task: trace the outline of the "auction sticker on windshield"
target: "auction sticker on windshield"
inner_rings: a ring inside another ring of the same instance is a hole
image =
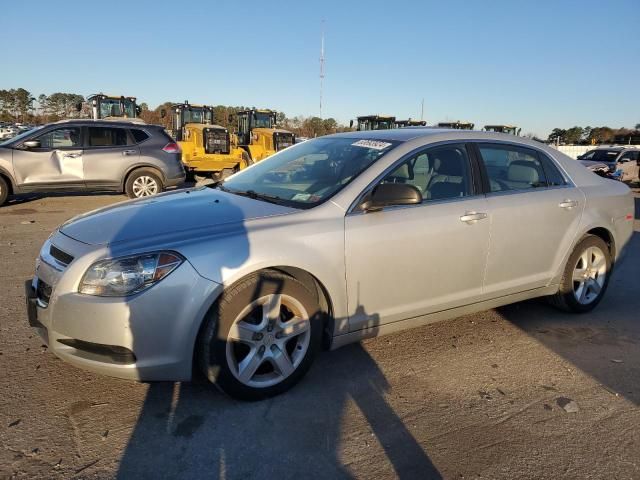
[[[385,142],[373,140],[360,140],[352,144],[352,146],[356,146],[378,150],[383,150],[388,147],[392,145],[392,143]]]

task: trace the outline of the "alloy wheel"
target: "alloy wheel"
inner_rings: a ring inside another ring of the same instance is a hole
[[[233,375],[243,384],[252,387],[263,388],[276,385],[291,375],[302,362],[309,347],[311,335],[311,325],[308,312],[298,300],[286,294],[273,294],[258,298],[242,310],[233,323],[227,337],[226,348],[227,363]]]
[[[132,189],[134,194],[137,198],[150,196],[154,195],[158,193],[158,184],[156,180],[149,176],[143,175],[135,179],[133,183]]]
[[[590,246],[581,254],[574,268],[572,277],[573,283],[573,291],[576,299],[580,304],[585,305],[589,304],[598,298],[604,286],[607,274],[607,261],[604,253],[598,246]]]

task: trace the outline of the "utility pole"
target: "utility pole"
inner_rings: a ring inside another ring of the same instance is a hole
[[[421,121],[424,120],[424,99],[423,97],[421,104],[421,112],[420,119]]]
[[[324,18],[321,22],[321,40],[320,63],[320,99],[319,103],[320,117],[322,120],[323,116],[322,112],[323,92],[324,68]]]

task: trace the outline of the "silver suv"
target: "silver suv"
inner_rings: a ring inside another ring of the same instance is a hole
[[[0,206],[6,201],[9,195],[30,192],[96,190],[125,192],[132,199],[156,194],[171,186],[176,186],[184,182],[185,176],[179,147],[161,126],[133,122],[119,121],[70,120],[50,124],[31,130],[0,144]]]

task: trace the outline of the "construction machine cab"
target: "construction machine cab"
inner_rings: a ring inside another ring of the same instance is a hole
[[[276,122],[277,116],[277,112],[269,109],[257,109],[254,108],[236,112],[237,120],[237,133],[238,143],[247,153],[250,157],[252,161],[259,161],[273,154],[278,151],[288,147],[295,143],[295,135],[291,132],[277,128]]]
[[[357,117],[357,131],[382,130],[391,129],[395,127],[396,120],[394,116],[378,115],[369,115],[365,116],[361,116]]]
[[[492,132],[505,133],[520,136],[521,128],[511,125],[485,125],[484,130],[488,132]]]
[[[456,129],[463,130],[474,130],[474,123],[462,121],[454,121],[452,122],[441,122],[437,124],[438,128]]]
[[[91,115],[93,119],[133,119],[137,118],[141,110],[136,101],[136,97],[115,96],[99,93],[87,97],[87,101],[91,108]]]
[[[401,128],[417,126],[426,126],[426,121],[418,120],[406,119],[408,120],[396,120],[394,126],[394,128]]]
[[[186,126],[190,124],[213,124],[213,108],[205,105],[191,105],[186,99],[185,102],[181,104],[173,104],[171,108],[173,116],[173,128],[174,138],[178,141],[183,141],[189,134]]]

